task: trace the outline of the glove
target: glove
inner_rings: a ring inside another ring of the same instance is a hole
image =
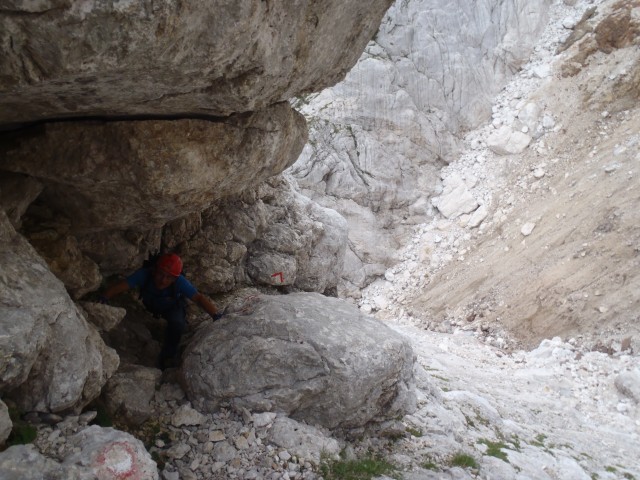
[[[217,313],[213,315],[211,315],[211,318],[214,320],[212,321],[216,321],[222,318],[223,317],[223,313]]]
[[[109,304],[109,300],[108,298],[104,296],[100,296],[98,300],[98,303],[107,305]]]

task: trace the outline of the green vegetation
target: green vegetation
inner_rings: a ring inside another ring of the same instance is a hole
[[[428,470],[439,470],[439,468],[437,464],[435,463],[430,459],[426,459],[425,461],[421,463],[421,467]]]
[[[544,447],[545,446],[544,442],[546,439],[547,438],[546,435],[542,434],[538,434],[535,438],[535,440],[531,442],[532,445],[540,447]]]
[[[393,465],[381,459],[372,457],[362,459],[346,461],[342,460],[326,461],[321,464],[320,471],[325,480],[369,480],[374,477],[393,473],[396,469]]]
[[[11,421],[13,425],[12,430],[6,442],[7,447],[15,445],[26,444],[32,443],[37,438],[37,432],[36,428],[23,420],[19,411],[14,405],[8,402],[7,404]]]
[[[304,95],[299,95],[294,98],[291,103],[292,103],[293,108],[297,109],[301,109],[304,105],[308,105],[310,101],[310,95],[308,94],[302,94]]]
[[[475,422],[471,419],[468,415],[464,414],[465,419],[466,423],[469,427],[476,428]]]
[[[635,480],[635,478],[631,473],[625,472],[620,472],[623,478],[627,479],[628,480]],[[604,468],[607,472],[614,473],[618,473],[618,469],[615,468],[617,467],[612,466],[608,466]],[[619,465],[618,466],[621,470],[625,468]],[[593,474],[592,477],[593,479]]]
[[[459,452],[452,458],[451,462],[451,466],[457,466],[465,468],[478,468],[478,465],[475,459],[471,456],[465,453]]]
[[[482,416],[478,410],[476,409],[474,409],[474,411],[476,415],[476,421],[482,425],[486,427],[487,427],[490,425],[490,421]]]
[[[20,422],[19,424],[14,424],[10,435],[6,442],[8,447],[9,446],[32,443],[36,438],[37,436],[37,431],[35,427],[24,422]]]
[[[495,457],[500,459],[508,463],[509,462],[506,453],[502,451],[503,448],[507,448],[506,444],[499,442],[492,442],[485,439],[481,439],[478,443],[486,445],[487,447],[486,455]]]
[[[521,446],[519,437],[516,434],[511,441],[515,450],[519,452],[521,451]]]
[[[422,437],[423,434],[421,430],[414,428],[410,427],[406,427],[406,431],[415,437]]]

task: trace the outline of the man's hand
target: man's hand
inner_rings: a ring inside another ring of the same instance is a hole
[[[213,302],[207,297],[198,292],[191,299],[198,304],[203,310],[209,314],[211,318],[215,321],[222,317],[223,314],[219,312],[217,308]]]

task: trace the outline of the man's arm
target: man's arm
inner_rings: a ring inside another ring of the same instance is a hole
[[[114,297],[130,289],[127,280],[123,280],[111,286],[104,292],[102,296],[107,300],[109,300]]]
[[[190,299],[195,302],[213,318],[218,314],[218,310],[214,303],[207,297],[198,292]]]

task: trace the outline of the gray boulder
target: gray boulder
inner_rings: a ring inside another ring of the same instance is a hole
[[[98,303],[90,302],[80,302],[88,320],[102,332],[107,332],[113,329],[122,321],[126,314],[126,309]]]
[[[46,457],[39,453],[34,445],[19,445],[13,446],[0,453],[0,478],[6,480],[95,480],[95,477],[89,471],[83,471],[77,467],[72,465],[62,465],[54,460]],[[104,480],[108,480],[105,476]]]
[[[377,29],[392,0],[346,0],[268,2],[253,0],[199,2],[195,0],[142,2],[72,2],[57,0],[26,2],[12,0],[3,2],[0,19],[0,124],[65,117],[141,115],[225,115],[259,109],[302,93],[318,91],[339,81],[353,65]]]
[[[281,447],[286,449],[289,453],[295,455],[300,459],[313,462],[317,465],[319,465],[323,457],[334,458],[339,458],[341,447],[338,441],[327,434],[320,429],[312,426],[301,423],[287,417],[279,416],[268,431],[269,440]]]
[[[22,411],[62,411],[79,409],[98,396],[103,385],[116,369],[119,361],[117,354],[105,345],[95,328],[88,324],[68,295],[63,285],[49,270],[46,264],[25,239],[14,231],[4,212],[0,211],[0,393],[14,399]]]
[[[63,283],[74,299],[78,299],[87,293],[98,289],[102,281],[102,276],[96,263],[82,253],[74,236],[68,235],[61,235],[50,228],[36,234],[29,234],[28,239],[38,252],[47,262],[51,270]]]
[[[515,130],[508,126],[503,126],[490,134],[486,141],[488,148],[497,154],[502,155],[507,155],[520,153],[526,149],[532,139],[529,135]]]
[[[431,200],[437,207],[440,212],[444,217],[452,219],[466,213],[470,213],[478,208],[478,203],[470,192],[463,179],[458,174],[454,173],[443,179],[443,191],[439,197],[435,197]]]
[[[159,227],[167,222],[194,212],[200,212],[222,198],[243,190],[281,172],[296,160],[307,138],[305,119],[286,103],[280,103],[255,113],[235,115],[215,121],[190,119],[168,120],[50,123],[3,135],[0,139],[0,169],[36,177],[46,186],[41,201],[67,217],[74,232],[91,232],[134,228],[140,231]]]
[[[414,408],[413,377],[414,356],[409,341],[376,320],[360,313],[357,307],[340,300],[315,293],[298,293],[284,296],[254,296],[221,321],[204,326],[185,352],[182,370],[188,395],[196,407],[210,412],[226,401],[253,411],[271,411],[284,413],[293,419],[334,429],[347,429],[403,415]]]
[[[154,398],[156,389],[159,385],[162,372],[158,369],[135,365],[122,365],[106,384],[102,394],[107,411],[113,416],[118,416],[131,425],[140,425],[153,415],[153,408],[150,401]]]
[[[128,433],[109,428],[104,428],[94,425],[79,432],[71,438],[71,442],[76,448],[77,452],[66,458],[62,464],[67,467],[76,467],[80,470],[91,474],[93,478],[104,480],[116,480],[125,478],[129,480],[155,480],[159,478],[157,466],[145,448],[143,443]]]

